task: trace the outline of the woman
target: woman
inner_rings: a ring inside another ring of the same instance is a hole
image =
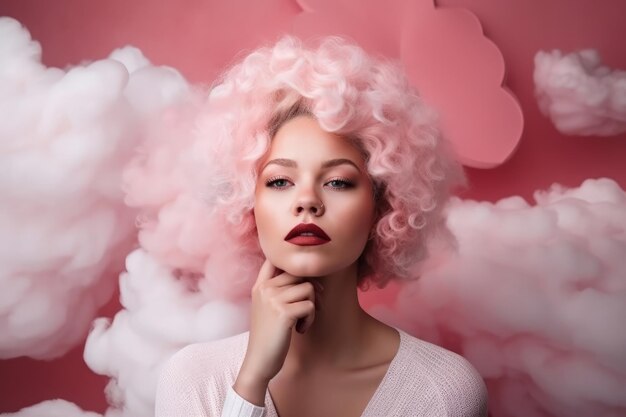
[[[232,68],[209,95],[209,120],[204,127],[211,152],[220,155],[213,168],[218,178],[231,178],[234,182],[215,187],[223,192],[217,203],[232,213],[230,220],[250,254],[263,262],[252,288],[251,331],[222,340],[187,346],[171,358],[161,373],[157,392],[156,417],[173,416],[430,416],[487,416],[486,388],[478,372],[461,356],[421,340],[372,318],[359,305],[356,288],[367,289],[371,283],[383,288],[390,280],[416,280],[430,240],[447,235],[441,211],[452,186],[463,181],[462,172],[438,137],[433,116],[395,65],[368,56],[359,48],[338,38],[325,38],[317,48],[308,49],[289,36],[270,48],[258,49]]]

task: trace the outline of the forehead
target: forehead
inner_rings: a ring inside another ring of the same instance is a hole
[[[337,134],[323,130],[314,118],[307,116],[299,116],[284,123],[277,131],[272,141],[268,159],[279,157],[284,158],[307,160],[342,158],[349,158],[358,165],[363,166],[365,162],[361,153],[351,141]]]

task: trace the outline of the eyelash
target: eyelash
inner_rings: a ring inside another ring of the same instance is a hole
[[[333,182],[339,182],[344,185],[340,187],[331,187],[337,190],[345,190],[353,187],[355,183],[345,178],[334,178],[327,182],[326,184]],[[282,180],[285,181],[289,181],[287,178],[278,176],[276,177],[272,177],[265,182],[266,186],[270,188],[278,189],[279,190],[287,187],[279,187],[272,185],[275,183]]]

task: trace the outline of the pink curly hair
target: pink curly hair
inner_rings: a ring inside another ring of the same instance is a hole
[[[374,229],[359,261],[358,286],[367,291],[370,282],[382,289],[391,279],[404,280],[415,279],[419,276],[420,266],[427,257],[429,240],[439,235],[454,240],[446,228],[443,209],[454,185],[465,184],[465,177],[446,142],[442,141],[435,125],[437,116],[424,103],[397,65],[368,55],[359,47],[337,37],[323,38],[316,48],[307,48],[298,39],[288,36],[281,39],[273,46],[256,49],[234,66],[211,88],[204,118],[197,126],[196,134],[203,136],[206,148],[201,150],[211,166],[210,182],[204,184],[215,210],[231,223],[239,253],[248,254],[241,259],[263,261],[252,211],[259,162],[269,150],[273,135],[281,124],[293,117],[304,113],[314,117],[323,129],[336,133],[352,141],[363,154],[370,177],[374,185],[377,210]]]

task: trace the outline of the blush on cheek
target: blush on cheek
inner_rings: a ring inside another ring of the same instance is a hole
[[[260,246],[263,252],[267,255],[267,252],[271,250],[271,238],[269,238],[262,228],[257,227],[257,236],[259,243]]]

